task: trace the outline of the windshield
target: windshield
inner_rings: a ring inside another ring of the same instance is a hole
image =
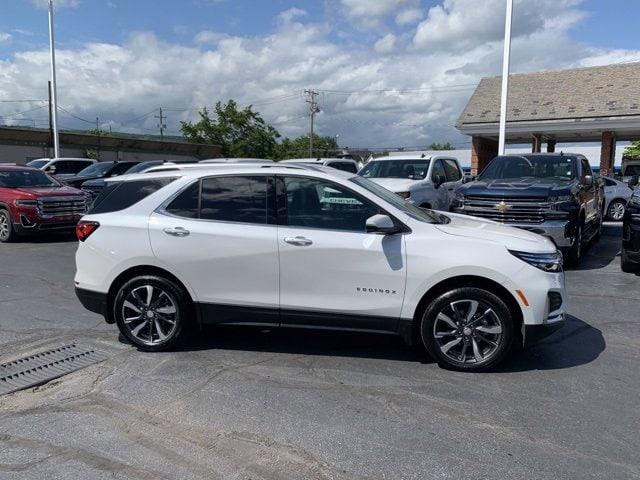
[[[392,160],[372,161],[367,164],[363,168],[358,174],[366,178],[399,178],[414,179],[418,180],[426,177],[429,167],[429,160],[419,159],[414,160]]]
[[[34,168],[41,168],[49,162],[49,160],[47,159],[42,159],[40,160],[33,160],[27,163],[26,165]]]
[[[113,162],[98,162],[80,171],[76,176],[102,176],[113,166]]]
[[[555,155],[515,156],[501,156],[494,158],[488,166],[477,179],[482,180],[511,179],[534,178],[552,178],[564,180],[570,180],[575,178],[575,168],[576,158],[567,156]]]
[[[625,169],[624,176],[629,176],[640,175],[640,165],[627,165]]]
[[[395,193],[388,190],[373,182],[359,176],[355,176],[349,179],[354,183],[364,188],[375,195],[381,198],[396,208],[402,211],[411,217],[417,220],[429,223],[446,223],[441,216],[429,210],[422,209],[408,203],[405,203],[401,197]]]
[[[160,161],[151,161],[149,162],[144,162],[137,164],[125,171],[126,174],[138,173],[154,166],[160,165],[164,162]]]
[[[23,171],[19,170],[13,171],[0,171],[0,187],[17,188],[55,187],[61,186],[55,179],[54,179],[43,172],[37,171]]]

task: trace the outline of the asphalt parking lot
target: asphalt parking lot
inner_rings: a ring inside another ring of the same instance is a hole
[[[444,371],[395,338],[375,335],[272,331],[232,328],[210,330],[174,353],[142,353],[118,339],[117,329],[82,308],[73,292],[75,242],[61,237],[51,244],[41,239],[0,246],[0,363],[73,341],[98,348],[109,356],[107,360],[38,387],[0,397],[0,479],[218,479],[448,478],[607,479],[640,478],[640,368],[640,277],[620,272],[618,253],[620,226],[607,225],[602,242],[591,249],[581,267],[567,273],[571,318],[560,331],[506,363],[498,372],[471,374]]]

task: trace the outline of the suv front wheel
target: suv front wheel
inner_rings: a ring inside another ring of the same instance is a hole
[[[11,220],[11,216],[9,212],[4,209],[0,209],[0,242],[6,243],[15,240],[16,236]]]
[[[498,296],[484,289],[472,287],[462,287],[443,293],[428,306],[424,313],[421,324],[421,337],[427,351],[438,363],[441,367],[464,371],[480,371],[489,369],[501,362],[511,349],[514,337],[514,328],[511,314],[507,306]]]
[[[113,315],[122,334],[132,343],[142,350],[149,351],[159,351],[168,350],[175,346],[186,329],[187,318],[190,310],[190,300],[182,288],[170,280],[157,276],[139,276],[131,279],[120,287],[113,303]]]

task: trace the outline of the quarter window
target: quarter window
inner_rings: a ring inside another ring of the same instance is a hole
[[[179,217],[190,218],[199,218],[199,197],[200,183],[199,181],[192,184],[184,190],[176,197],[169,204],[164,210],[168,213]]]
[[[285,177],[284,181],[286,192],[287,208],[286,219],[289,226],[360,232],[366,232],[366,219],[380,212],[379,207],[347,189],[335,184],[313,179],[294,177]]]

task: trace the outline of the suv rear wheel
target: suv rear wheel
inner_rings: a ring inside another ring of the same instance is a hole
[[[489,369],[499,363],[510,351],[514,337],[514,330],[512,316],[507,306],[498,296],[484,289],[471,287],[463,287],[451,290],[439,296],[425,310],[421,324],[421,337],[427,351],[441,367],[463,371],[480,371]]]
[[[149,351],[161,351],[170,349],[175,346],[186,330],[191,303],[186,292],[172,281],[158,276],[139,276],[131,279],[120,287],[113,303],[113,315],[122,334],[131,342],[142,350]]]
[[[11,221],[11,217],[8,211],[0,208],[0,242],[7,243],[15,240],[17,236],[15,232]]]

